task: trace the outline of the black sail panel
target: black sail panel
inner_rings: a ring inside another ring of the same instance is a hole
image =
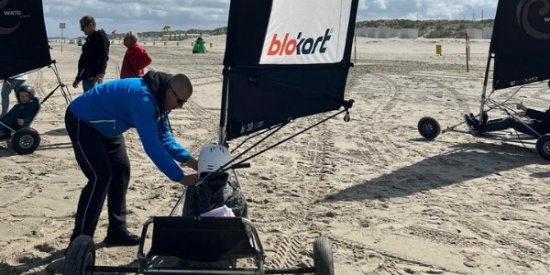
[[[0,0],[0,78],[2,79],[52,64],[44,19],[42,1],[40,0]]]
[[[493,88],[497,90],[525,84],[550,79],[550,2],[543,0],[501,0],[498,4],[490,47],[490,51],[494,56]]]
[[[232,0],[230,8],[227,41],[224,65],[227,71],[225,75],[228,79],[227,94],[227,123],[226,138],[229,140],[265,129],[298,118],[339,109],[344,103],[345,88],[350,62],[358,0]]]

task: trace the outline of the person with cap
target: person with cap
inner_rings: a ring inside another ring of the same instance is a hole
[[[70,238],[71,242],[80,235],[87,235],[93,237],[106,196],[108,201],[108,230],[104,242],[111,246],[125,246],[138,245],[140,241],[138,236],[130,233],[127,228],[126,194],[130,177],[130,165],[123,134],[130,128],[136,129],[145,152],[159,169],[171,180],[186,186],[195,184],[198,180],[197,174],[185,175],[177,162],[184,164],[196,171],[198,164],[197,160],[181,145],[173,137],[168,119],[170,111],[182,107],[193,94],[193,87],[188,77],[183,74],[173,75],[161,72],[150,71],[141,78],[128,78],[109,81],[95,86],[72,101],[66,110],[65,123],[73,148],[76,160],[88,181],[81,193],[77,208],[74,229]]]

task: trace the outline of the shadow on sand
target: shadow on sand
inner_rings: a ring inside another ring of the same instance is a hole
[[[420,192],[443,187],[473,179],[480,178],[526,165],[537,163],[545,164],[550,162],[544,160],[533,150],[509,144],[498,145],[482,143],[475,143],[471,144],[461,144],[451,147],[452,151],[448,153],[431,157],[389,173],[370,180],[359,183],[338,192],[327,195],[322,201],[333,201],[368,200],[408,196]],[[532,176],[545,177],[550,175],[550,172]]]

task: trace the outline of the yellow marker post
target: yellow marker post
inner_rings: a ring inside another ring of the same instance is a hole
[[[437,55],[441,56],[442,54],[442,46],[440,45],[436,45],[436,55]]]
[[[210,43],[210,48],[213,48],[213,43]]]

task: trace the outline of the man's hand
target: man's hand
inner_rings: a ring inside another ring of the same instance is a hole
[[[23,126],[24,123],[24,119],[19,118],[17,119],[17,123],[19,126]]]
[[[191,175],[184,175],[180,181],[178,182],[181,184],[185,186],[190,186],[196,184],[198,181],[198,176],[197,174],[193,174]]]
[[[105,74],[100,74],[96,75],[96,76],[94,80],[96,83],[103,83],[104,75]]]
[[[521,103],[518,103],[516,106],[516,108],[524,112],[528,109]]]
[[[80,80],[74,80],[72,84],[73,89],[74,88],[78,88],[79,86]]]
[[[189,157],[185,163],[186,165],[196,171],[198,170],[198,162],[195,158],[191,157]]]

